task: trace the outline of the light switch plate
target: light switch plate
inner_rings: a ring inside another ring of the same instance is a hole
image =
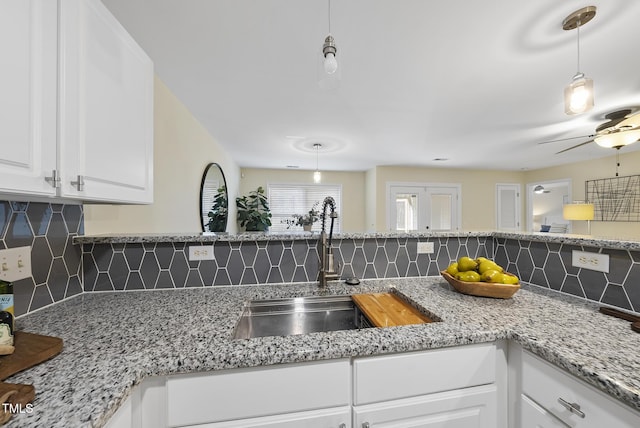
[[[189,246],[189,261],[208,260],[214,260],[213,245],[205,245],[201,246]]]
[[[31,267],[31,246],[24,246],[22,247],[18,247],[0,250],[0,279],[11,282],[30,277],[32,276]]]
[[[606,273],[609,273],[609,255],[607,254],[596,253],[573,250],[572,253],[572,266]]]
[[[417,247],[417,253],[420,254],[433,254],[434,252],[434,243],[432,242],[418,242]]]

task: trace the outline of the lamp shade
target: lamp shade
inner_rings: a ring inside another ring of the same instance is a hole
[[[631,130],[614,132],[595,137],[594,140],[599,146],[607,148],[617,148],[621,147],[637,142],[640,138],[640,129],[633,129]]]
[[[594,205],[589,203],[574,203],[572,204],[567,204],[563,206],[563,218],[567,220],[594,220]]]

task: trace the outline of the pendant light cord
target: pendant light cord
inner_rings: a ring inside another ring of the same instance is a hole
[[[329,34],[331,34],[331,0],[328,0],[328,16],[329,30]]]
[[[580,73],[580,31],[581,23],[582,22],[578,21],[577,26],[577,73]]]

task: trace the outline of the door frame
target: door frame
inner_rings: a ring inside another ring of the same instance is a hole
[[[573,200],[572,195],[572,178],[565,178],[563,179],[541,181],[535,181],[532,183],[527,183],[526,186],[526,231],[531,232],[533,228],[533,196],[534,194],[533,189],[538,185],[554,185],[563,184],[567,185],[568,191],[568,201],[570,204]],[[567,233],[571,233],[571,221],[568,221],[568,225]]]
[[[457,219],[454,230],[460,230],[462,226],[462,185],[458,183],[428,182],[400,182],[393,181],[389,182],[386,182],[386,189],[385,193],[386,203],[386,227],[387,231],[392,231],[391,220],[391,187],[418,187],[422,188],[435,187],[448,187],[455,188],[457,193],[456,203]]]

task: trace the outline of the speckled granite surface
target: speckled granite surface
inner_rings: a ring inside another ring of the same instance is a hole
[[[365,281],[357,287],[335,283],[323,292],[314,285],[266,285],[246,287],[211,287],[190,289],[132,292],[86,293],[18,319],[17,326],[23,330],[62,337],[66,343],[63,352],[52,360],[9,378],[7,382],[35,384],[37,393],[33,413],[14,415],[8,427],[66,427],[103,426],[136,385],[149,376],[398,352],[510,339],[640,411],[640,335],[631,331],[627,322],[600,314],[595,306],[568,297],[552,298],[536,291],[521,290],[510,300],[497,300],[461,295],[454,291],[439,277]],[[392,286],[414,302],[444,320],[433,324],[312,334],[297,336],[232,340],[230,337],[244,300],[317,294],[345,294],[379,291]]]
[[[581,235],[546,233],[508,232],[476,231],[461,231],[458,232],[369,233],[343,233],[334,235],[334,239],[365,239],[388,238],[432,238],[455,237],[473,237],[477,236],[524,240],[539,242],[551,242],[564,244],[581,245],[602,248],[629,250],[640,250],[640,241],[621,238],[595,237],[587,235]],[[256,232],[230,235],[226,234],[152,234],[148,235],[140,234],[120,234],[108,235],[76,236],[72,239],[75,244],[138,243],[173,242],[208,242],[223,241],[232,242],[282,240],[302,240],[317,237],[318,233],[306,232],[276,233],[275,234]]]

